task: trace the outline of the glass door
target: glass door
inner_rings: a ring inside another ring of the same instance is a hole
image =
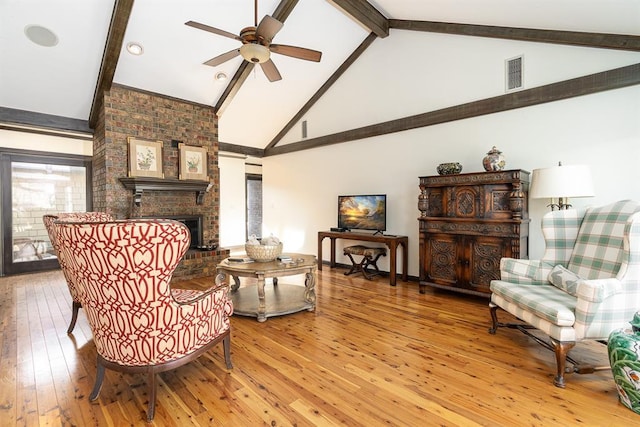
[[[3,154],[1,165],[2,188],[3,274],[13,274],[52,269],[58,266],[57,259],[42,219],[43,215],[64,212],[83,212],[89,209],[90,163],[87,161],[62,158]]]

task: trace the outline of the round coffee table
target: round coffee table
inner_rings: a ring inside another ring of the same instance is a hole
[[[231,286],[230,296],[234,306],[234,314],[257,317],[258,322],[264,322],[269,317],[288,314],[298,312],[303,310],[314,311],[316,303],[315,288],[317,265],[316,257],[312,255],[298,254],[287,254],[292,258],[293,262],[284,263],[277,260],[269,262],[257,262],[241,263],[229,262],[229,257],[217,265],[217,273],[231,276],[234,282]],[[279,277],[305,274],[304,286],[289,284],[282,284],[277,281]],[[257,278],[256,290],[252,286],[240,287],[240,277]],[[265,281],[270,277],[273,281],[273,286],[265,287]],[[224,276],[221,280],[227,280]]]

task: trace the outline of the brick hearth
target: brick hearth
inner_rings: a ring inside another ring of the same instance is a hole
[[[218,133],[217,119],[212,107],[170,98],[113,84],[112,89],[105,94],[94,134],[93,152],[93,209],[110,213],[117,219],[187,215],[203,215],[203,242],[219,242],[219,198]],[[128,137],[163,142],[163,165],[164,179],[177,181],[179,174],[178,141],[190,145],[206,147],[208,152],[208,175],[212,188],[204,194],[201,205],[196,203],[196,193],[186,191],[144,191],[139,207],[134,202],[133,191],[125,189],[119,178],[128,177]],[[224,248],[213,251],[190,250],[174,273],[174,281],[214,275],[216,265],[229,255],[229,250]]]

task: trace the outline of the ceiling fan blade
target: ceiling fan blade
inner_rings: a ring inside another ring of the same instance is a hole
[[[321,58],[322,53],[321,52],[305,48],[293,46],[276,44],[272,44],[268,47],[272,52],[296,58],[310,61],[319,62]]]
[[[271,83],[272,82],[277,81],[282,79],[282,78],[278,70],[275,65],[271,59],[267,60],[267,61],[260,64],[264,73]]]
[[[259,24],[256,30],[256,36],[265,40],[270,43],[273,38],[280,30],[283,26],[283,23],[268,15],[265,15]]]
[[[193,21],[189,21],[184,24],[189,26],[219,35],[241,41],[243,40],[239,36],[229,32],[197,22]]]
[[[239,55],[240,53],[240,49],[238,48],[222,54],[215,57],[203,63],[206,65],[214,67],[219,65]]]

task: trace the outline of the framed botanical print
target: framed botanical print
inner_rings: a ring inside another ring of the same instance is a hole
[[[207,170],[207,150],[205,147],[195,146],[191,146],[180,142],[179,147],[179,180],[200,180],[207,181],[209,180]]]
[[[163,145],[162,141],[153,141],[143,140],[132,137],[128,137],[129,153],[129,177],[152,177],[163,178],[162,149]]]

